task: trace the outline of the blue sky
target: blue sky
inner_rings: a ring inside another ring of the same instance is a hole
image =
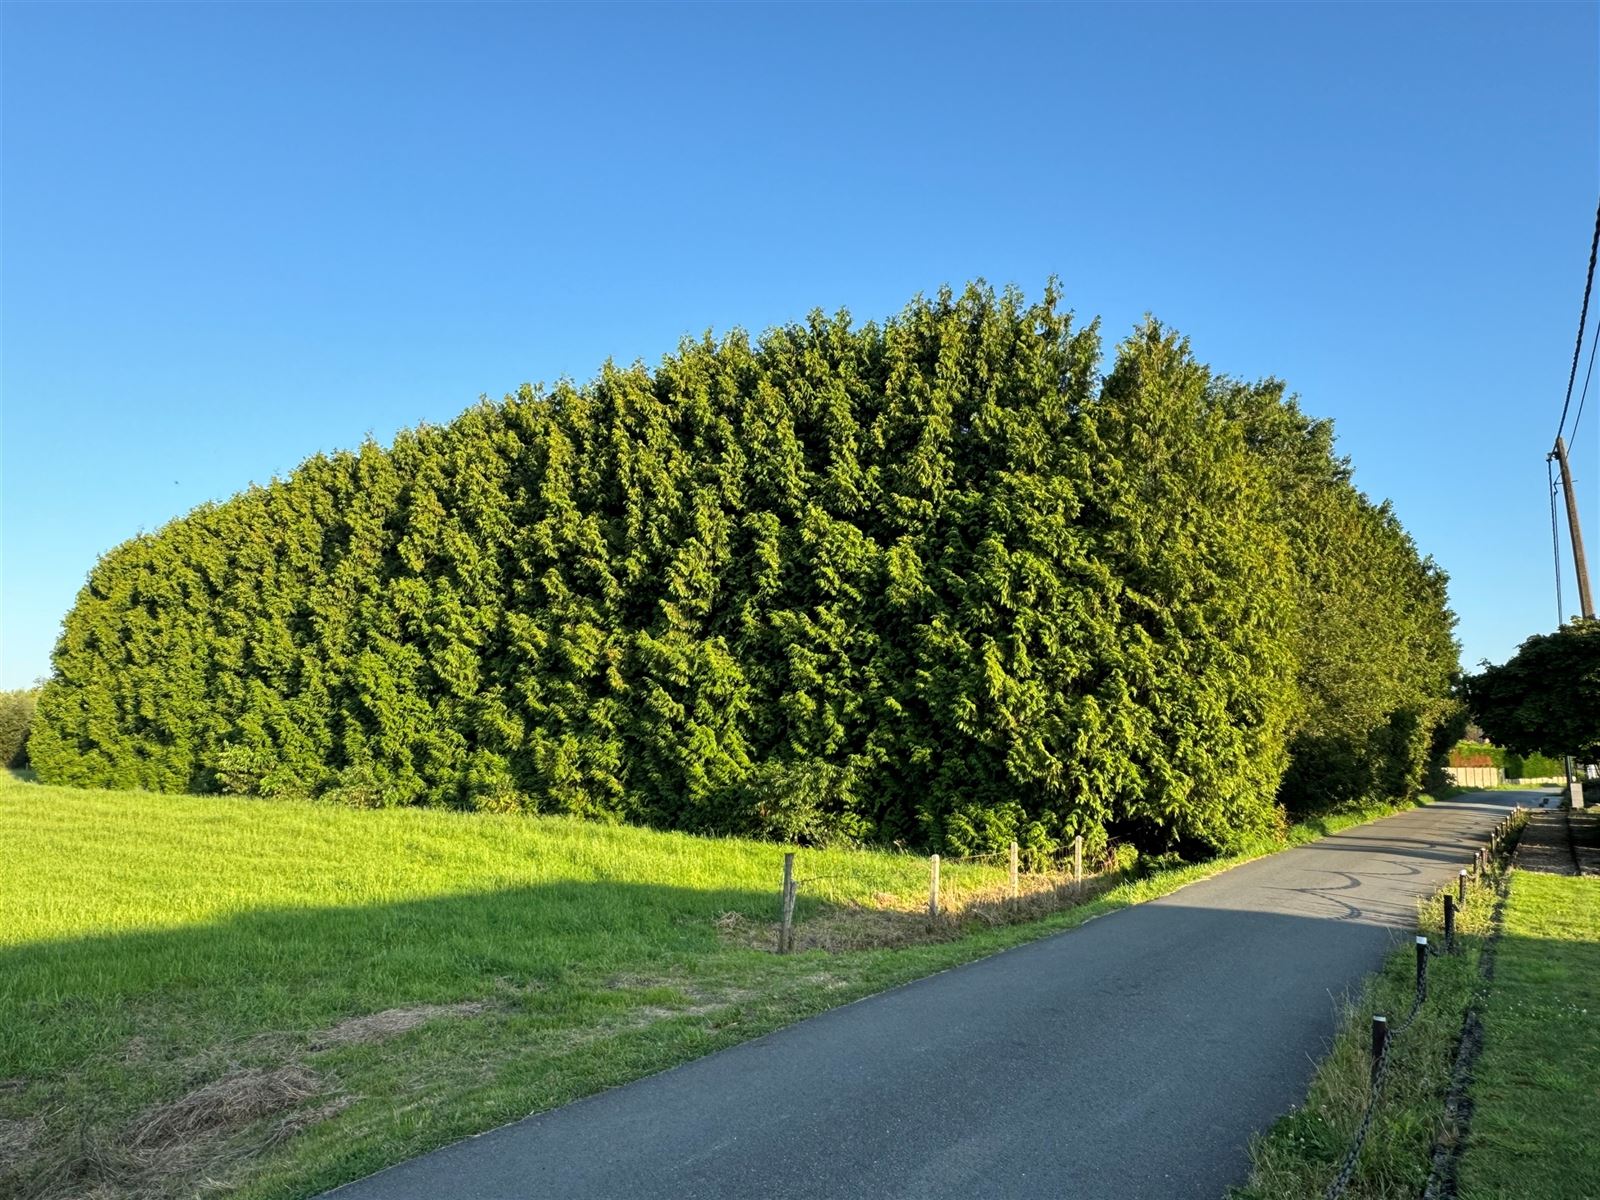
[[[784,323],[818,307],[878,319],[917,293],[980,276],[1036,294],[1053,273],[1080,314],[1102,316],[1114,341],[1148,310],[1189,334],[1200,357],[1229,374],[1284,377],[1310,413],[1333,417],[1363,489],[1391,500],[1420,545],[1449,570],[1466,664],[1499,659],[1556,622],[1545,464],[1567,379],[1600,176],[1600,19],[1596,5],[1033,7],[5,6],[3,10],[3,421],[0,438],[0,687],[44,675],[59,622],[98,554],[201,503],[288,471],[308,455],[453,414],[526,381],[590,377],[605,358],[656,360],[687,333]],[[1600,395],[1592,396],[1573,452],[1584,517],[1600,560]]]

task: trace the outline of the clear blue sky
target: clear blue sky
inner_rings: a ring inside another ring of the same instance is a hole
[[[1200,356],[1230,374],[1284,377],[1311,413],[1333,417],[1363,489],[1392,501],[1420,544],[1449,570],[1466,663],[1504,659],[1522,638],[1556,623],[1544,462],[1567,379],[1600,176],[1600,24],[1596,6],[746,7],[6,6],[3,20],[3,423],[0,427],[0,686],[20,686],[45,673],[59,622],[97,556],[132,534],[293,467],[307,455],[455,414],[481,394],[500,395],[526,380],[587,379],[605,358],[656,360],[685,334],[788,322],[816,307],[881,318],[918,292],[980,276],[1036,292],[1057,273],[1071,305],[1120,338],[1147,309],[1190,335]],[[1587,524],[1600,561],[1600,393],[1591,397],[1574,455]]]

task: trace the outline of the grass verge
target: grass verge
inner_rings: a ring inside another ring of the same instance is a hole
[[[59,789],[0,776],[0,843],[11,849],[0,892],[0,1194],[36,1197],[305,1196],[452,1140],[688,1060],[834,1006],[1160,895],[1285,844],[1265,841],[1229,858],[1099,882],[1082,902],[1053,911],[1040,899],[1021,914],[1041,919],[1008,924],[981,903],[1005,878],[1000,865],[950,864],[941,883],[956,917],[931,930],[914,912],[927,888],[923,859],[855,850],[802,852],[801,931],[877,910],[918,937],[844,938],[838,951],[770,954],[781,847],[552,819],[403,810],[364,813],[308,804]],[[1392,810],[1373,807],[1294,828],[1293,844]]]
[[[1515,872],[1511,879],[1493,985],[1484,1010],[1484,1048],[1474,1072],[1470,1134],[1458,1173],[1458,1195],[1464,1200],[1520,1200],[1535,1196],[1552,1200],[1586,1200],[1600,1194],[1600,1145],[1593,1126],[1600,1097],[1600,879]]]

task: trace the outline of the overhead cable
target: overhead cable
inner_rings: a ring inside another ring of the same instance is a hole
[[[1587,313],[1596,264],[1596,255],[1600,248],[1600,204],[1597,204],[1595,228],[1591,246],[1591,250],[1572,365],[1569,375],[1569,382],[1558,428],[1557,439],[1564,433],[1567,413],[1575,380],[1587,323]]]

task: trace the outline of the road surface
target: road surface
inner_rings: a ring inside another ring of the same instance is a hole
[[[1396,940],[1414,928],[1417,899],[1453,877],[1521,793],[1475,793],[1391,817],[1244,865],[1165,897],[823,1014],[692,1063],[441,1149],[327,1194],[337,1200],[617,1200],[622,1197],[785,1198],[1095,1197],[1110,1200],[1218,1196],[1246,1175],[1249,1137],[1300,1100],[1335,1028],[1336,1001],[1378,965]]]

